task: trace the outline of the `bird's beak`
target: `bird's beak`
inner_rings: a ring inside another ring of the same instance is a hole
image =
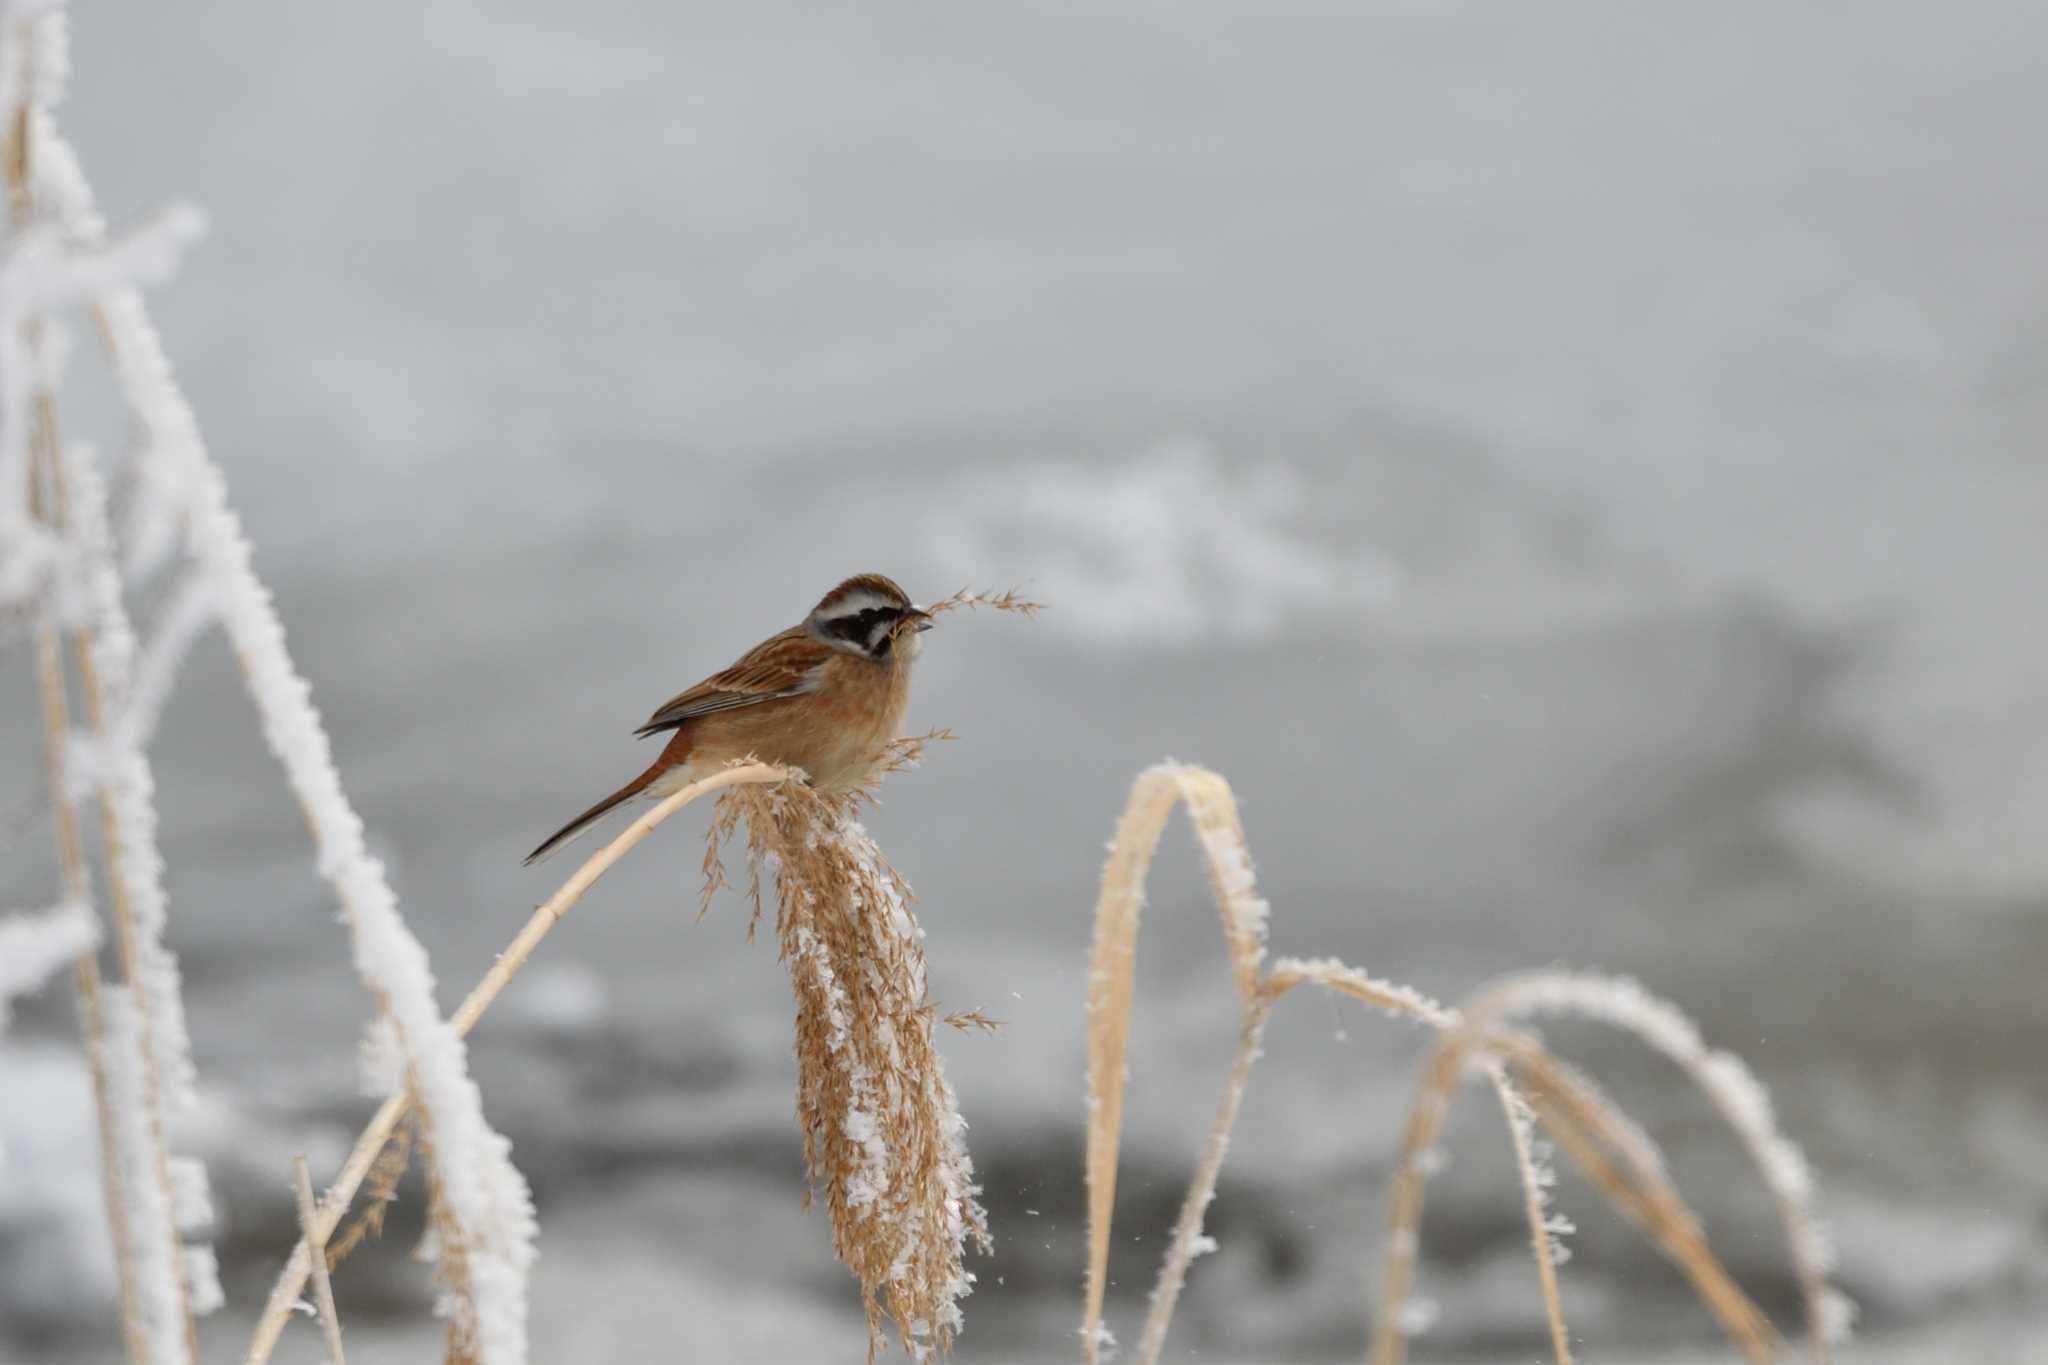
[[[933,616],[928,612],[921,609],[912,608],[906,615],[906,619],[910,622],[914,629],[920,633],[931,629],[935,623]]]

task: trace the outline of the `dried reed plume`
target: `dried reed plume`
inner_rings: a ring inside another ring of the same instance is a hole
[[[885,1309],[907,1350],[920,1358],[949,1349],[974,1279],[962,1263],[970,1237],[985,1254],[991,1242],[962,1138],[965,1127],[932,1039],[939,1016],[928,995],[921,931],[910,909],[911,889],[886,861],[856,817],[866,794],[826,795],[793,781],[771,786],[732,787],[720,797],[707,843],[706,898],[724,881],[717,851],[744,820],[754,920],[763,914],[763,874],[774,881],[776,938],[796,996],[797,1113],[810,1183],[823,1189],[836,1252],[860,1281],[869,1330],[869,1360],[881,1345]],[[892,763],[914,763],[920,740],[896,748]],[[987,1027],[992,1022],[974,1012],[956,1017],[956,1026]]]
[[[1540,1124],[1611,1204],[1639,1226],[1682,1272],[1733,1344],[1751,1361],[1768,1361],[1781,1341],[1769,1321],[1713,1254],[1650,1138],[1588,1079],[1513,1025],[1516,1019],[1538,1013],[1573,1013],[1631,1030],[1684,1067],[1740,1135],[1781,1212],[1806,1308],[1810,1354],[1822,1363],[1848,1322],[1848,1302],[1829,1288],[1827,1246],[1812,1209],[1810,1177],[1796,1149],[1778,1133],[1762,1088],[1731,1055],[1707,1050],[1689,1021],[1630,982],[1556,972],[1514,977],[1482,990],[1464,1013],[1330,959],[1264,961],[1268,906],[1259,898],[1234,797],[1220,775],[1195,767],[1167,763],[1140,773],[1117,829],[1098,901],[1088,1003],[1089,1067],[1087,1164],[1090,1242],[1081,1333],[1084,1360],[1094,1365],[1112,1340],[1102,1321],[1118,1162],[1137,928],[1150,861],[1175,803],[1186,804],[1208,870],[1233,968],[1241,1024],[1238,1047],[1161,1266],[1135,1356],[1140,1365],[1158,1361],[1192,1259],[1215,1245],[1201,1231],[1270,1011],[1280,998],[1299,985],[1316,985],[1433,1029],[1438,1040],[1425,1065],[1391,1184],[1387,1241],[1372,1341],[1375,1365],[1398,1365],[1427,1307],[1410,1299],[1424,1180],[1452,1093],[1461,1079],[1476,1073],[1492,1083],[1516,1159],[1554,1360],[1569,1365],[1571,1355],[1557,1271],[1571,1223],[1549,1206],[1550,1174],[1533,1133]]]

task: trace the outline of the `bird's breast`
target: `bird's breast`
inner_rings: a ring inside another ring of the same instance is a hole
[[[750,754],[766,762],[802,767],[820,789],[841,789],[859,784],[870,774],[884,745],[898,736],[907,703],[910,671],[907,662],[880,663],[848,656],[828,662],[816,690],[788,700],[705,717],[696,752],[721,761]]]

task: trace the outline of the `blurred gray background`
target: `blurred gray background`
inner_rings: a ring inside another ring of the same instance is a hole
[[[2048,11],[2033,3],[1431,3],[1091,5],[295,4],[78,5],[68,128],[116,222],[176,194],[205,206],[214,228],[157,308],[333,735],[342,771],[452,1003],[573,863],[522,870],[524,851],[650,756],[627,733],[655,704],[797,617],[842,574],[881,569],[920,595],[1021,584],[1050,605],[1038,622],[961,613],[929,637],[911,721],[961,736],[889,788],[870,825],[920,892],[937,999],[1008,1023],[945,1045],[1000,1245],[968,1307],[963,1362],[1072,1359],[1081,1267],[1082,986],[1095,878],[1131,777],[1167,755],[1217,767],[1239,791],[1281,953],[1331,954],[1450,999],[1512,967],[1564,963],[1637,973],[1754,1062],[1816,1166],[1871,1361],[2048,1360],[2048,739],[2041,595],[2048,578]],[[473,1041],[486,1101],[541,1201],[536,1360],[853,1360],[861,1348],[855,1289],[802,1200],[785,980],[732,897],[694,921],[701,814],[673,824],[580,906]],[[184,675],[156,749],[177,948],[188,977],[231,1309],[203,1326],[209,1356],[231,1358],[289,1239],[288,1154],[329,1170],[362,1118],[353,1051],[367,1011],[300,824],[217,637]],[[1388,1157],[1424,1037],[1353,1008],[1301,997],[1276,1022],[1173,1343],[1175,1358],[1306,1361],[1358,1353]],[[117,1351],[68,1006],[60,990],[25,1009],[1,1052],[0,1359],[102,1362]],[[1185,830],[1169,831],[1144,929],[1112,1324],[1130,1339],[1235,1030],[1222,949]],[[1443,1309],[1418,1358],[1525,1361],[1544,1348],[1498,1117],[1469,1095],[1433,1196],[1421,1289]],[[1672,1073],[1629,1044],[1557,1029],[1663,1140],[1735,1272],[1789,1323],[1787,1263],[1737,1149]],[[1634,1234],[1569,1178],[1560,1203],[1581,1226],[1563,1292],[1589,1359],[1717,1360],[1710,1321]],[[382,1246],[351,1262],[338,1287],[358,1362],[431,1359],[435,1334],[410,1189]],[[47,900],[49,873],[27,667],[7,670],[5,902]]]

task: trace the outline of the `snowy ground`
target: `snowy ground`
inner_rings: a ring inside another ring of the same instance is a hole
[[[1004,8],[369,3],[313,10],[238,3],[79,8],[69,126],[117,218],[175,191],[207,206],[215,229],[161,306],[166,337],[236,492],[357,802],[452,1001],[566,868],[520,869],[535,840],[645,760],[627,732],[656,702],[797,616],[841,573],[881,568],[922,594],[1023,582],[1053,605],[1038,623],[959,615],[930,637],[912,721],[960,732],[870,822],[921,895],[937,996],[1005,1018],[1003,1033],[947,1045],[1002,1245],[969,1309],[963,1360],[1064,1360],[1078,1312],[1082,957],[1100,852],[1132,774],[1165,755],[1215,765],[1238,786],[1282,953],[1334,953],[1447,998],[1508,967],[1557,961],[1637,972],[1753,1061],[1814,1160],[1867,1334],[1853,1360],[2020,1362],[2047,1354],[2048,1098],[2048,728],[2039,724],[2048,520],[2048,172],[2030,149],[2048,66],[2048,12],[2029,4],[1635,7],[1603,3]],[[733,1360],[847,1359],[859,1338],[850,1282],[800,1205],[785,984],[731,901],[694,924],[698,821],[681,821],[582,905],[475,1041],[485,1100],[541,1201],[536,1359],[629,1359],[655,1341]],[[352,1048],[365,1010],[297,823],[217,639],[182,680],[156,751],[176,946],[187,971],[231,1305],[246,1313],[289,1239],[285,1160],[303,1148],[330,1167],[359,1119]],[[1311,998],[1278,1020],[1175,1342],[1210,1359],[1327,1359],[1355,1350],[1386,1159],[1421,1039],[1412,1031]],[[113,1352],[66,1001],[23,1008],[0,1062],[0,1360],[100,1362]],[[1233,1033],[1213,919],[1181,832],[1170,832],[1144,935],[1116,1323],[1127,1338]],[[1532,1359],[1538,1320],[1493,1116],[1470,1104],[1427,1233],[1432,1359]],[[1561,1199],[1583,1228],[1564,1292],[1589,1357],[1704,1363],[1710,1329],[1665,1271],[1569,1183]],[[1596,1036],[1559,1031],[1668,1142],[1738,1274],[1783,1308],[1784,1264],[1730,1145],[1666,1073]],[[431,1326],[405,1218],[340,1284],[355,1360],[417,1359]],[[0,904],[48,900],[33,730],[0,728]],[[247,1326],[230,1314],[206,1326],[210,1359],[231,1356]],[[27,714],[27,670],[9,670],[6,715]]]

